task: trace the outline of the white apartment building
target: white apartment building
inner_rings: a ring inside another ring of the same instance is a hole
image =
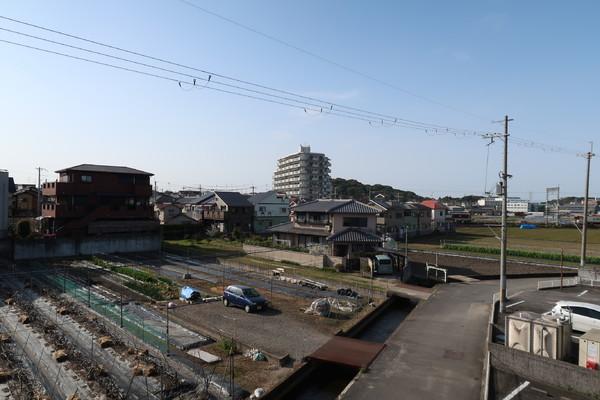
[[[529,212],[529,201],[522,199],[518,197],[508,197],[507,202],[507,213],[525,213]],[[486,197],[478,200],[478,205],[482,207],[488,207],[500,210],[502,205],[503,197]]]
[[[8,233],[8,218],[9,196],[9,183],[8,172],[4,170],[0,170],[0,239],[6,237]]]
[[[330,160],[322,153],[312,153],[309,146],[301,146],[299,152],[283,157],[278,160],[277,167],[273,177],[273,189],[278,192],[283,192],[290,196],[294,196],[301,199],[310,200],[330,198],[332,189],[330,174]]]

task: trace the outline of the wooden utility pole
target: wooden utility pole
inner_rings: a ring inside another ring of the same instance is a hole
[[[583,156],[587,159],[586,177],[585,186],[584,206],[583,221],[582,234],[581,251],[580,266],[581,268],[585,267],[585,263],[587,242],[587,232],[588,210],[589,186],[590,174],[590,170],[591,158],[595,155],[593,152],[593,144],[591,142],[590,151]]]

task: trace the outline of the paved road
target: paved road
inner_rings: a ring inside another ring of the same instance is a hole
[[[404,321],[386,343],[386,348],[374,362],[367,373],[361,375],[347,390],[341,399],[391,399],[416,400],[433,398],[438,399],[480,399],[482,371],[487,325],[493,292],[497,290],[497,281],[483,281],[478,283],[468,284],[457,283],[440,286],[429,299],[420,303]],[[535,287],[536,280],[511,280],[510,287],[512,291],[519,290],[524,287]]]

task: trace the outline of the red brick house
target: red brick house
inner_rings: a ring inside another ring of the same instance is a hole
[[[43,199],[42,207],[43,227],[44,232],[50,235],[79,237],[84,236],[117,233],[146,232],[157,231],[159,226],[155,218],[153,206],[149,204],[152,193],[150,178],[153,174],[128,167],[84,164],[56,171],[59,175],[58,181],[44,184],[42,189]]]

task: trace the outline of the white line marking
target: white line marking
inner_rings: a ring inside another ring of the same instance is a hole
[[[577,295],[577,297],[581,297],[581,296],[586,294],[587,292],[588,294],[588,290],[584,290],[584,291]]]
[[[503,400],[510,400],[514,398],[516,396],[524,389],[528,386],[529,386],[530,382],[528,381],[526,381],[523,383],[506,396]]]
[[[509,305],[506,305],[506,308],[510,308],[511,307],[525,302],[525,300],[521,300],[521,301],[516,302]]]

